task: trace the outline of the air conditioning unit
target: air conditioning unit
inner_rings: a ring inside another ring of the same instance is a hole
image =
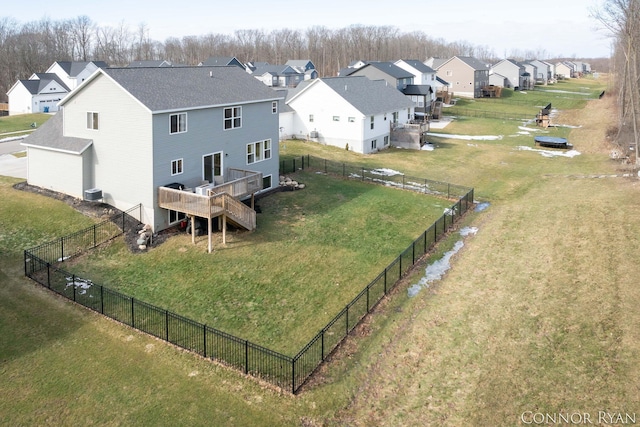
[[[313,138],[318,138],[318,132],[316,131],[311,131],[310,133],[310,137]]]
[[[209,183],[211,184],[206,184],[195,187],[195,193],[199,195],[208,195],[208,190],[209,190],[215,187],[217,185],[214,183]]]
[[[102,190],[97,188],[91,188],[93,189],[89,189],[85,190],[84,195],[85,200],[92,201],[99,200],[103,199]]]

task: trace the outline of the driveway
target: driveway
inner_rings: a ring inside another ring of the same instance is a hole
[[[0,175],[26,179],[27,177],[27,157],[15,157],[12,153],[24,152],[26,148],[20,145],[22,139],[11,139],[0,140]]]

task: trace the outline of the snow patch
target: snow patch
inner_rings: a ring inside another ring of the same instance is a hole
[[[564,152],[562,151],[556,151],[537,149],[526,146],[519,146],[515,148],[523,151],[532,151],[540,153],[544,157],[565,157],[572,158],[577,156],[581,154],[581,153],[575,150],[569,150]]]
[[[445,253],[442,258],[434,262],[426,267],[424,276],[415,284],[408,288],[408,296],[413,297],[419,293],[423,288],[427,288],[434,282],[441,279],[450,267],[450,260],[464,245],[463,240],[459,240],[454,245],[453,249]],[[478,230],[477,227],[464,227],[459,232],[462,237],[476,234]]]
[[[481,135],[477,136],[469,135],[460,135],[450,134],[432,133],[430,132],[426,135],[437,137],[450,139],[473,140],[501,140],[503,137],[500,135]]]

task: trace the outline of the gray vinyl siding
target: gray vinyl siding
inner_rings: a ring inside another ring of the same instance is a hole
[[[88,171],[93,170],[93,176],[87,171],[90,182],[84,182],[84,189],[98,188],[103,191],[104,201],[120,209],[125,210],[140,203],[144,204],[147,215],[152,215],[152,207],[156,197],[152,191],[152,164],[151,113],[137,101],[119,88],[115,83],[105,76],[100,75],[85,88],[82,94],[71,99],[65,104],[64,129],[65,134],[93,140],[93,153],[88,158],[91,166]],[[87,129],[86,112],[99,112],[99,130]],[[153,224],[153,217],[146,219]]]
[[[153,114],[154,147],[153,152],[153,189],[174,182],[179,182],[190,188],[199,185],[203,178],[202,171],[203,156],[223,151],[223,172],[226,178],[228,167],[262,172],[264,176],[272,174],[272,185],[277,184],[279,175],[278,132],[278,114],[272,114],[271,101],[247,104],[233,104],[228,107],[242,106],[242,127],[234,129],[224,130],[223,119],[224,107]],[[271,139],[271,159],[248,165],[246,161],[246,147],[248,143]],[[187,113],[187,133],[170,134],[170,116],[177,113]],[[156,226],[162,229],[168,226],[168,213],[165,209],[156,208]],[[183,174],[171,176],[171,161],[183,158]],[[157,190],[154,190],[154,206],[157,206]]]

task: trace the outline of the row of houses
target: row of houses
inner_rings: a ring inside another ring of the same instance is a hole
[[[190,217],[220,218],[247,229],[255,229],[255,213],[249,204],[237,202],[279,186],[279,140],[283,138],[302,138],[367,154],[401,142],[423,143],[427,105],[438,91],[451,87],[471,96],[476,96],[476,80],[486,83],[490,71],[468,58],[454,57],[434,68],[418,61],[370,62],[355,64],[343,76],[304,79],[294,87],[271,87],[238,65],[160,66],[137,66],[110,68],[98,63],[87,63],[73,80],[65,80],[50,68],[51,87],[64,86],[72,90],[55,103],[57,114],[22,142],[28,151],[28,183],[80,198],[98,199],[123,210],[142,203],[146,222],[157,232]],[[467,69],[473,69],[468,82],[464,76]]]

